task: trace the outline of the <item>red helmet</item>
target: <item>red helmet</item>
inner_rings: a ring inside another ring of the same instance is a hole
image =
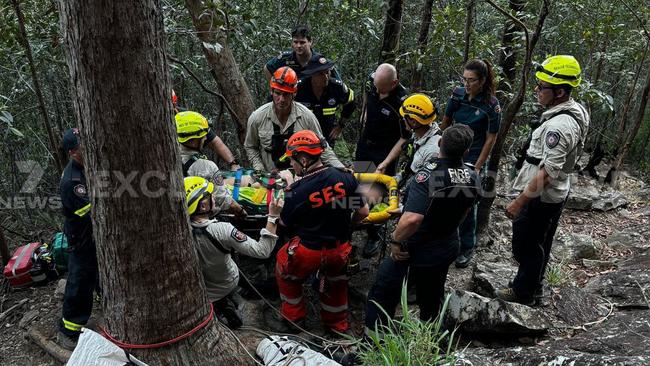
[[[178,99],[176,94],[174,90],[172,88],[171,93],[171,99],[174,107],[175,105],[176,107],[177,102],[177,98]]]
[[[297,93],[297,88],[298,78],[295,71],[289,67],[285,66],[286,67],[281,67],[276,70],[270,80],[270,85],[271,89],[277,89],[289,93]]]
[[[281,157],[280,161],[284,160],[288,157],[291,157],[294,153],[301,152],[317,156],[323,152],[327,146],[326,140],[310,130],[302,130],[295,133],[288,139],[286,153]]]

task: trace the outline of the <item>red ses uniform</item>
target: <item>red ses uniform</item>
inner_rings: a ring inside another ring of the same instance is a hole
[[[344,331],[348,330],[347,299],[348,280],[345,270],[351,247],[350,242],[352,224],[361,220],[368,214],[368,208],[357,191],[358,183],[352,174],[337,168],[323,166],[320,160],[320,155],[327,143],[311,131],[304,130],[296,133],[288,140],[286,157],[290,157],[292,166],[301,179],[292,184],[287,190],[285,196],[285,204],[281,214],[281,222],[294,236],[277,253],[276,276],[282,301],[281,313],[288,319],[295,322],[304,319],[306,315],[306,305],[303,296],[303,283],[312,274],[316,274],[318,279],[321,308],[321,318],[326,328],[336,331]]]

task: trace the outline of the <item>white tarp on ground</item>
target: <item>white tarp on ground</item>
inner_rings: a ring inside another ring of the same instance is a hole
[[[82,333],[79,338],[78,343],[66,366],[123,366],[127,365],[148,366],[148,365],[140,361],[106,339],[99,334],[89,329],[83,328]]]
[[[274,336],[264,338],[259,344],[256,351],[257,355],[263,359],[264,365],[269,366],[341,366],[340,364],[332,360],[321,354],[303,346],[297,342],[284,337]]]

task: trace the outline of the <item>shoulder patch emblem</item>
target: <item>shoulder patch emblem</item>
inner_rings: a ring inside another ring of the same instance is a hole
[[[428,180],[430,173],[426,171],[419,171],[415,177],[416,182],[418,183],[422,183]]]
[[[231,236],[235,241],[240,242],[244,242],[248,239],[247,235],[240,231],[235,228],[233,228],[231,232]]]
[[[331,107],[332,106],[336,104],[336,100],[334,98],[330,98],[328,101],[328,103]]]
[[[73,189],[74,192],[77,196],[85,198],[87,195],[87,190],[85,186],[81,184],[77,184]]]
[[[546,135],[545,139],[547,147],[551,149],[557,146],[560,140],[560,135],[558,132],[554,131],[549,131]]]
[[[318,62],[321,64],[326,64],[327,62],[326,58],[322,57],[320,58],[319,58]]]
[[[501,113],[501,108],[499,104],[497,104],[494,109],[495,112],[497,113]]]
[[[433,170],[437,167],[437,163],[433,162],[429,162],[431,163],[427,163],[424,167],[424,168],[429,170]]]

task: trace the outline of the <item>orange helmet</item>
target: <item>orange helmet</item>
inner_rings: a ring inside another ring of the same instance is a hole
[[[270,80],[270,85],[271,89],[277,89],[289,93],[297,93],[297,88],[298,78],[295,71],[289,67],[285,66],[286,67],[281,67],[276,70]]]
[[[327,146],[326,140],[310,130],[302,130],[295,133],[288,139],[286,153],[279,159],[282,161],[298,152],[303,152],[312,155],[318,156],[324,151]]]
[[[176,94],[174,90],[172,88],[171,93],[171,99],[174,107],[175,105],[176,107],[177,102],[177,98],[178,99]]]

